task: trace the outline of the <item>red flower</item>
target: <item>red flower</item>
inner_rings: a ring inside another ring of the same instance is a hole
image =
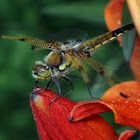
[[[39,135],[41,140],[47,140],[52,139],[63,140],[86,140],[86,139],[90,140],[95,139],[100,140],[107,139],[105,140],[110,140],[112,139],[117,140],[118,138],[117,134],[115,132],[109,124],[99,116],[95,115],[91,118],[85,119],[76,123],[69,122],[68,120],[68,116],[73,107],[74,107],[75,103],[63,97],[60,97],[52,103],[50,109],[48,109],[48,106],[50,102],[56,95],[56,94],[48,90],[45,90],[38,93],[32,93],[30,97],[30,103],[33,113],[37,128]],[[40,89],[35,89],[36,91]]]

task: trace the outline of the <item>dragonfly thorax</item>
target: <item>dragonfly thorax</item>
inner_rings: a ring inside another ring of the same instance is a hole
[[[55,70],[58,71],[56,70],[63,72],[61,71],[65,71],[69,66],[70,68],[71,63],[64,57],[64,54],[59,51],[55,50],[51,52],[50,51],[49,55],[47,55],[44,59],[46,63],[48,66],[49,68],[50,66],[51,71],[54,70]]]

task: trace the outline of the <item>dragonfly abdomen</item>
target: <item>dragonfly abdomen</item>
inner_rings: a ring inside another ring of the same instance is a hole
[[[134,24],[133,23],[129,24],[128,24],[121,27],[111,32],[108,32],[112,34],[112,37],[109,39],[111,40],[115,39],[120,36],[121,36],[134,28]]]
[[[121,36],[134,28],[134,24],[132,23],[130,24],[128,24],[121,27],[115,30],[104,34],[96,38],[90,39],[92,40],[87,41],[84,43],[83,43],[77,47],[77,50],[86,50],[90,52],[91,53],[92,53],[97,49],[103,45],[104,45],[111,41],[116,39],[117,37]]]
[[[118,37],[121,36],[134,28],[134,24],[132,23],[130,24],[128,24],[121,27],[115,30],[104,34],[96,38],[94,42],[94,39],[93,42],[91,46],[95,46],[93,47],[92,47],[88,50],[91,52],[92,52],[101,46],[109,42],[114,40]]]

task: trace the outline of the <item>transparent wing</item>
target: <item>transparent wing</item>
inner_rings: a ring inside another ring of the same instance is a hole
[[[50,50],[56,49],[60,49],[60,46],[63,44],[60,42],[46,42],[45,40],[37,39],[39,38],[30,37],[26,35],[20,34],[15,35],[17,36],[2,35],[0,35],[0,38],[9,39],[13,40],[17,40],[26,42],[35,46],[39,46],[36,48],[41,47],[43,49],[52,49]]]
[[[123,55],[121,47],[115,46],[115,44],[112,45],[114,46],[106,46],[97,50],[94,54],[93,52],[93,56],[91,57],[87,54],[83,52],[78,52],[76,53],[78,58],[86,62],[90,65],[91,65],[93,69],[97,72],[102,75],[102,77],[106,80],[109,85],[113,85],[117,83],[124,82],[122,81],[134,80],[133,74],[132,73],[130,69],[128,64],[126,62]]]
[[[119,70],[122,66],[123,68],[122,64],[124,65],[125,63],[125,60],[122,53],[122,50],[117,50],[113,52],[114,46],[109,48],[108,47],[108,51],[104,50],[103,52],[97,52],[99,47],[100,49],[105,48],[101,46],[103,46],[111,41],[133,29],[134,27],[133,23],[132,23],[121,27],[115,30],[102,35],[98,37],[87,41],[81,44],[75,48],[77,57],[82,60],[86,62],[92,66],[94,70],[101,74],[106,81],[111,85],[113,85],[120,82],[125,81],[124,78],[123,78],[118,75],[122,75],[120,71],[117,70]],[[125,76],[128,72],[127,80],[133,80],[134,78],[132,75],[131,71],[128,66],[129,65],[125,65],[127,67],[124,74]],[[91,59],[91,55],[93,55],[93,59]],[[118,72],[116,74],[116,71],[118,71]],[[117,48],[119,48],[118,45]],[[124,70],[120,70],[123,71],[125,71]],[[119,56],[118,54],[119,52]],[[125,70],[125,66],[124,68]],[[95,55],[96,54],[98,55]]]
[[[57,42],[55,41],[64,42],[70,40],[81,40],[83,42],[86,38],[87,37],[87,33],[83,30],[79,29],[69,29],[67,30],[66,30],[58,32],[51,34],[50,35],[43,38],[45,40],[49,42]]]
[[[83,42],[87,38],[87,34],[84,30],[78,29],[70,29],[66,30],[54,33],[49,35],[45,37],[43,37],[41,38],[47,42],[51,42],[53,43],[57,42],[60,42],[64,45],[68,45],[69,47],[73,49],[74,46]],[[42,50],[42,49],[35,47],[37,46],[32,46],[32,49],[41,50]]]
[[[67,43],[71,43],[71,45],[75,45],[76,43],[83,42],[87,36],[86,32],[82,30],[78,29],[71,29],[67,30],[55,33],[52,34],[47,36],[48,37],[41,37],[37,38],[27,35],[15,32],[11,33],[11,32],[7,34],[1,34],[0,37],[5,39],[9,39],[23,41],[28,43],[32,45],[31,48],[35,50],[39,50],[48,49],[54,50],[55,49],[59,50],[62,48],[60,48],[62,44]]]

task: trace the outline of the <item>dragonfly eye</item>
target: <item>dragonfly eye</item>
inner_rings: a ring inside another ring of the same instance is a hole
[[[48,67],[44,65],[40,62],[35,62],[34,67],[33,65],[33,70],[34,74],[38,75],[38,74],[43,72],[49,69],[48,68]]]
[[[44,64],[40,61],[36,61],[33,66],[32,74],[35,79],[40,80],[46,80],[50,78],[51,74],[50,67],[49,69],[48,65]]]

